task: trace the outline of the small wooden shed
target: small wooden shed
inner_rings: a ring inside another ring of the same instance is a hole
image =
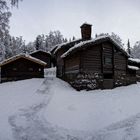
[[[51,54],[52,53],[41,50],[37,50],[29,54],[31,55],[31,56],[41,60],[45,62],[46,64],[47,62],[46,68],[50,68],[51,66]]]
[[[19,80],[27,79],[32,78],[43,78],[44,76],[44,68],[46,65],[46,63],[40,60],[25,54],[19,54],[21,55],[17,55],[8,59],[7,59],[0,63],[0,82],[12,81]]]

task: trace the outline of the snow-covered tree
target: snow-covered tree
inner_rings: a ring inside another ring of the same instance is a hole
[[[119,44],[123,47],[124,46],[124,42],[123,44],[122,40],[119,35],[116,34],[112,32],[111,37]]]
[[[0,61],[1,61],[12,56],[17,54],[21,52],[20,48],[23,44],[22,45],[23,41],[21,37],[15,38],[10,36],[9,31],[9,20],[11,16],[11,12],[9,10],[8,4],[10,1],[12,6],[17,6],[19,1],[21,0],[0,0]]]
[[[12,47],[11,49],[12,43],[11,37],[8,33],[5,37],[3,42],[4,44],[5,50],[4,48],[5,52],[5,56],[3,56],[5,59],[11,57],[12,55]]]
[[[29,42],[25,47],[26,47],[26,53],[30,53],[34,51],[35,51],[35,46],[33,42]]]
[[[122,40],[119,35],[116,34],[112,32],[112,34],[110,36],[109,33],[102,33],[97,35],[96,33],[95,38],[101,36],[109,36],[119,44],[121,44],[119,45],[123,47],[124,46],[124,42],[123,44]]]
[[[7,39],[7,38],[9,35],[9,19],[11,15],[10,11],[9,13],[9,7],[8,9],[7,2],[4,0],[0,0],[0,60],[1,60],[5,59],[7,48],[7,43],[6,45]]]
[[[5,47],[3,43],[1,41],[0,44],[0,61],[3,61],[5,58]]]
[[[44,50],[44,35],[38,35],[36,38],[35,42],[35,46],[36,50]]]
[[[45,42],[47,43],[47,47],[49,47],[45,50],[49,50],[54,46],[63,42],[63,36],[60,31],[49,31],[51,32],[47,35],[46,36]]]
[[[29,42],[28,44],[24,46],[24,50],[27,50],[23,52],[29,53],[33,51],[38,50],[50,51],[54,46],[63,42],[67,42],[67,39],[65,38],[63,38],[63,36],[60,31],[50,31],[48,35],[46,35],[42,34],[37,36],[34,42]]]
[[[11,0],[11,5],[14,6],[18,7],[18,5],[19,1],[23,1],[21,0]]]
[[[2,0],[0,0],[0,38],[2,42],[6,34],[8,34],[9,30],[9,19],[11,15],[11,12],[10,14],[9,9],[6,2]]]
[[[140,58],[140,41],[137,41],[131,51],[131,55],[135,58]]]

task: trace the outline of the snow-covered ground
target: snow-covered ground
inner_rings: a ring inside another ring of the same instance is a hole
[[[0,84],[0,140],[139,140],[140,138],[140,95],[140,83],[124,87],[120,87],[112,90],[103,90],[83,91],[79,92],[70,87],[70,85],[63,81],[54,77],[49,76],[44,79],[33,79],[14,82],[11,82]]]
[[[16,114],[21,110],[19,109],[25,108],[31,106],[36,103],[40,101],[40,97],[41,99],[44,97],[37,94],[34,94],[36,91],[41,85],[44,80],[45,79],[32,79],[30,80],[26,80],[15,82],[11,82],[0,84],[0,140],[10,140],[14,140],[14,138],[12,139],[12,128],[9,123],[10,117]]]

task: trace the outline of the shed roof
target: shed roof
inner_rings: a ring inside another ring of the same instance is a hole
[[[135,70],[139,70],[139,68],[135,66],[128,65],[128,69]]]
[[[47,52],[43,50],[38,50],[31,52],[30,55],[40,52],[45,53],[51,55],[51,53],[49,51]]]
[[[133,58],[129,58],[128,61],[135,63],[140,64],[140,59]]]
[[[0,63],[0,67],[14,61],[18,59],[23,58],[36,63],[41,65],[45,66],[48,64],[46,63],[45,62],[31,56],[26,54],[20,54],[15,56],[14,56],[5,60],[1,62]]]
[[[77,44],[71,48],[60,57],[64,58],[70,55],[71,54],[72,54],[77,51],[87,47],[90,45],[98,44],[103,42],[106,41],[110,41],[111,42],[120,50],[127,56],[129,57],[129,55],[127,53],[120,44],[115,41],[112,37],[108,35],[103,35],[105,36],[100,36],[94,39],[89,40],[85,41],[83,41]]]

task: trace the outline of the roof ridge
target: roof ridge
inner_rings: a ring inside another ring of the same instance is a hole
[[[87,44],[92,43],[93,43],[102,39],[109,39],[114,42],[115,45],[119,47],[119,49],[120,49],[128,56],[129,56],[126,51],[121,47],[123,46],[115,41],[117,40],[114,40],[111,36],[107,34],[108,35],[104,34],[106,35],[99,36],[93,39],[88,40],[84,41],[81,42],[75,45],[62,55],[61,58],[64,58],[69,55],[72,51],[81,47]]]
[[[19,53],[21,54],[16,55],[4,60],[5,61],[0,62],[0,66],[7,64],[13,61],[23,57],[23,58],[27,59],[27,58],[37,63],[41,63],[39,64],[44,65],[48,64],[46,63],[45,62],[40,60],[40,59],[35,58],[29,55],[24,53]]]

